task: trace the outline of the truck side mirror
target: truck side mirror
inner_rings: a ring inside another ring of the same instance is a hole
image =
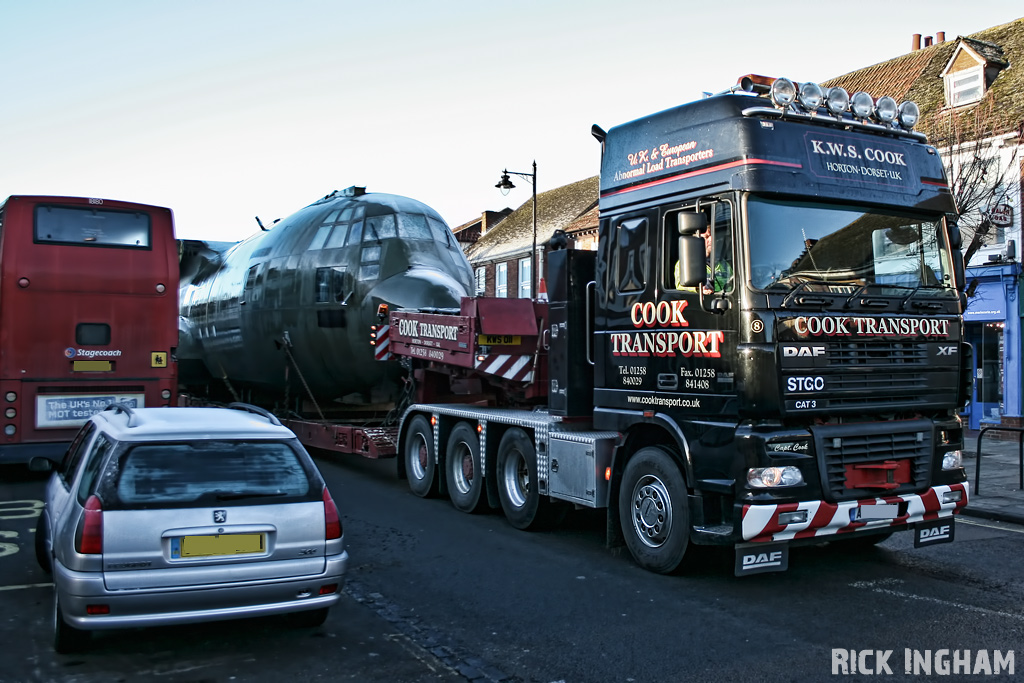
[[[704,283],[707,279],[707,267],[705,243],[703,238],[695,235],[680,235],[679,240],[679,252],[680,256],[679,267],[679,278],[678,287],[694,287]]]
[[[694,236],[705,231],[708,226],[708,219],[706,215],[702,213],[686,212],[680,212],[677,216],[677,220],[678,234],[686,236]]]
[[[962,246],[962,235],[958,223],[954,221],[949,221],[948,224],[950,246],[954,249],[960,249]]]

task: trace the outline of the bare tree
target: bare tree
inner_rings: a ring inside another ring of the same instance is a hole
[[[999,205],[1019,206],[1021,195],[1020,149],[1024,139],[1024,122],[1008,122],[996,108],[993,98],[988,99],[963,111],[945,109],[935,113],[928,122],[927,129],[931,141],[940,151],[957,208],[957,216],[964,244],[963,250],[965,266],[982,247],[999,241],[994,229],[992,212]]]

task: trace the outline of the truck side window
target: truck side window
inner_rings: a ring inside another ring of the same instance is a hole
[[[613,271],[616,278],[617,288],[620,293],[642,291],[646,286],[647,252],[646,240],[648,220],[644,218],[633,218],[619,222],[616,227],[616,240],[614,254],[615,265]]]
[[[714,241],[712,257],[709,261],[709,280],[711,289],[715,292],[727,292],[732,290],[734,286],[732,223],[732,214],[731,205],[725,202],[714,205]]]
[[[731,205],[725,202],[721,202],[701,208],[708,217],[708,232],[701,234],[705,241],[707,256],[707,278],[704,285],[704,293],[732,291],[733,286],[732,221]],[[663,234],[664,243],[662,252],[665,258],[664,266],[665,288],[694,293],[696,288],[682,286],[680,280],[678,242],[679,235],[675,227],[675,214],[667,214]]]

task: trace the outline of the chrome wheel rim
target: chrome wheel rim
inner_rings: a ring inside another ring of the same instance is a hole
[[[673,515],[671,498],[664,483],[655,475],[644,475],[635,485],[632,498],[632,521],[634,530],[638,538],[647,546],[653,548],[661,547],[668,539],[672,530]]]
[[[525,506],[530,484],[529,477],[529,471],[525,457],[517,450],[506,458],[502,474],[503,487],[511,504],[518,509]]]

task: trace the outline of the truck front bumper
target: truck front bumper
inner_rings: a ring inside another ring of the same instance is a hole
[[[741,534],[743,542],[762,543],[826,537],[859,531],[907,528],[911,525],[949,517],[968,504],[969,483],[963,483],[935,486],[920,494],[900,495],[840,502],[835,504],[819,500],[779,504],[743,504],[741,514]]]

